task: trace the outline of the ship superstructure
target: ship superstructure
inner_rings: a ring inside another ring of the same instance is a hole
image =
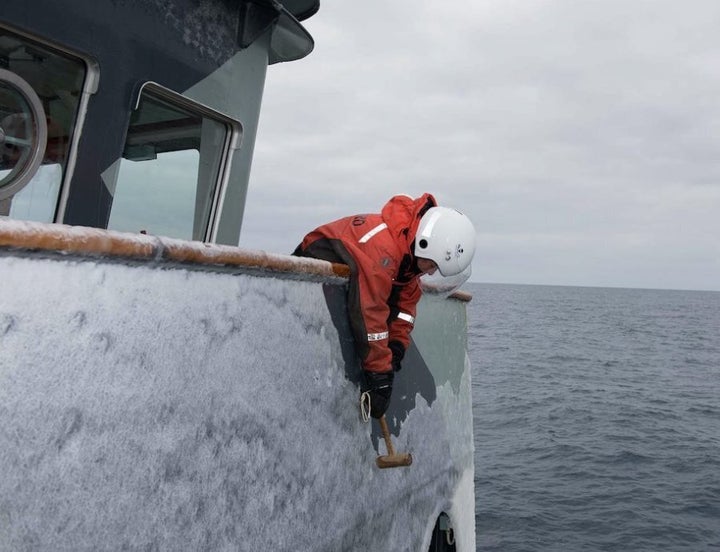
[[[360,370],[345,312],[346,266],[237,248],[266,72],[275,63],[301,59],[313,50],[313,39],[300,22],[318,12],[318,1],[226,0],[38,0],[32,3],[6,2],[0,10],[0,467],[0,550],[256,550],[474,550],[473,442],[464,294],[421,303],[405,368],[398,375],[388,420],[399,449],[413,451],[412,467],[378,471],[374,459],[385,447],[374,423],[362,423],[358,408]]]

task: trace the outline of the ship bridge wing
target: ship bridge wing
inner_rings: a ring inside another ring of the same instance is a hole
[[[297,20],[302,21],[309,18],[318,11],[320,4],[319,0],[283,0],[282,3],[286,10],[292,14]]]
[[[272,27],[272,31],[268,56],[268,64],[298,60],[308,55],[314,49],[314,39],[299,21],[313,15],[319,8],[319,0],[288,0],[281,3],[275,0],[252,0],[245,3],[241,18],[238,42],[241,48],[247,47]]]

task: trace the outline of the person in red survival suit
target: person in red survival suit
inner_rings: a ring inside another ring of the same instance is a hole
[[[370,415],[379,419],[386,411],[391,398],[394,372],[400,370],[402,360],[408,347],[416,313],[416,306],[422,294],[425,277],[434,275],[435,282],[448,281],[432,289],[456,289],[469,277],[476,236],[473,225],[465,215],[453,209],[438,206],[434,197],[427,193],[416,199],[403,195],[393,196],[378,214],[362,214],[345,217],[321,226],[307,234],[293,254],[348,265],[351,272],[348,293],[348,311],[357,351],[361,359],[366,381],[365,390],[370,394]]]

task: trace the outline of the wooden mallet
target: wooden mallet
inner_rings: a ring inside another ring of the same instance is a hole
[[[395,453],[391,440],[390,434],[384,414],[379,420],[383,436],[386,446],[388,454],[379,456],[376,459],[377,466],[382,469],[388,468],[408,466],[412,464],[412,457],[410,453]]]

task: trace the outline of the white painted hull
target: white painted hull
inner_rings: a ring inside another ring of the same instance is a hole
[[[0,550],[115,550],[120,549],[209,550],[427,550],[438,514],[446,511],[453,521],[457,550],[474,550],[473,453],[469,363],[464,349],[446,355],[436,350],[444,332],[459,336],[464,347],[465,305],[457,300],[421,304],[409,366],[400,371],[393,401],[415,402],[403,419],[391,419],[396,450],[412,452],[414,463],[408,468],[378,470],[374,457],[385,452],[382,441],[378,448],[376,422],[362,423],[357,406],[359,391],[353,380],[358,365],[343,358],[344,329],[334,324],[323,287],[343,290],[344,282],[337,278],[214,271],[207,267],[169,266],[160,263],[7,251],[0,253],[0,505]],[[437,384],[432,405],[420,394],[406,396],[413,385],[412,355],[423,360]],[[432,358],[460,359],[460,364],[442,366]]]

